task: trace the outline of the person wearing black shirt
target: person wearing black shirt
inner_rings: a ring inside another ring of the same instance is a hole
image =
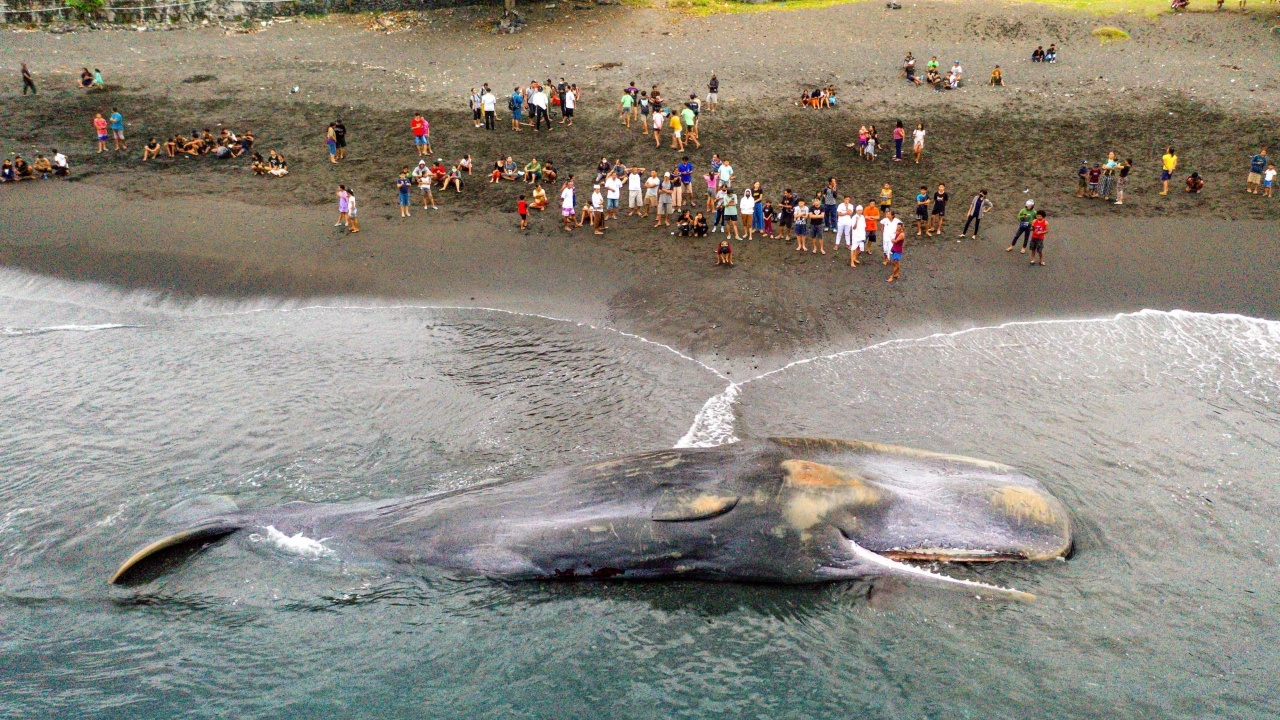
[[[708,85],[708,95],[707,100],[709,112],[715,112],[718,102],[719,81],[716,75],[713,73],[710,78]]]
[[[933,195],[933,205],[926,232],[927,236],[941,235],[946,212],[946,206],[949,199],[949,194],[946,190],[946,184],[939,184],[937,191]]]
[[[346,136],[347,132],[342,120],[339,117],[334,124],[334,131],[336,143],[336,160],[345,160]]]
[[[794,222],[794,210],[797,200],[791,189],[787,188],[785,191],[781,201],[781,206],[779,217],[778,237],[789,235]]]
[[[23,86],[22,93],[25,97],[26,93],[29,88],[33,95],[37,93],[36,87],[34,83],[32,75],[24,61],[21,65],[21,75]]]

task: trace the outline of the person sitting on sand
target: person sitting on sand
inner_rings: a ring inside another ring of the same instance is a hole
[[[1204,180],[1199,176],[1198,172],[1194,172],[1186,178],[1185,192],[1195,194],[1201,192],[1205,184]]]
[[[716,265],[725,264],[731,266],[733,265],[733,255],[732,248],[727,237],[719,242],[716,252]]]
[[[557,180],[558,174],[552,162],[549,160],[543,164],[543,178],[546,183],[551,184],[555,184]]]
[[[224,160],[231,159],[233,156],[232,149],[228,141],[220,141],[216,146],[213,152],[217,159]]]
[[[512,156],[507,156],[503,165],[502,179],[509,181],[517,181],[520,177],[518,166]]]
[[[443,188],[445,181],[448,176],[448,171],[441,158],[437,158],[435,163],[430,169],[430,173],[432,180]]]
[[[677,231],[672,234],[677,234],[681,237],[689,237],[692,232],[693,220],[688,210],[683,210],[677,220]]]
[[[64,153],[59,152],[57,148],[50,148],[53,155],[52,161],[53,169],[53,173],[55,177],[69,177],[69,162],[67,157]]]
[[[461,193],[461,173],[457,165],[453,165],[449,170],[444,180],[442,187],[443,190],[447,190],[450,185],[454,186],[457,193]]]
[[[0,166],[0,182],[6,183],[15,182],[18,180],[14,171],[12,162],[6,158]]]
[[[1031,55],[1031,61],[1037,63],[1044,61],[1045,53],[1043,46],[1038,46]]]
[[[93,73],[90,72],[87,67],[83,67],[79,77],[80,88],[87,89],[93,86]]]
[[[93,81],[93,87],[100,90],[105,88],[104,78],[99,68],[95,68],[92,75]]]
[[[255,151],[252,155],[251,169],[255,175],[263,175],[267,173],[268,168],[261,154]]]
[[[31,167],[21,155],[16,155],[14,161],[13,165],[16,176],[19,181],[33,178],[33,171]]]
[[[158,158],[162,148],[155,138],[150,138],[144,148],[143,161],[147,161],[154,158]]]
[[[540,183],[533,188],[531,208],[544,212],[549,203],[546,191]]]
[[[909,51],[904,59],[903,70],[900,76],[904,77],[910,82],[915,85],[920,85],[921,81],[916,73],[916,60]]]
[[[936,69],[931,69],[927,71],[926,78],[926,82],[933,88],[935,92],[941,92],[944,88],[941,76]]]
[[[536,184],[541,180],[542,172],[542,165],[534,156],[529,163],[524,166],[523,179],[527,184]]]
[[[247,130],[238,140],[241,149],[240,153],[248,152],[252,151],[255,139],[251,130]]]
[[[1044,58],[1044,62],[1049,63],[1056,63],[1056,44],[1051,44],[1045,54]]]
[[[283,155],[275,150],[270,150],[267,162],[267,172],[273,176],[280,177],[288,174],[287,162]]]
[[[39,174],[42,179],[49,179],[52,172],[52,165],[48,159],[42,154],[38,154],[32,166],[34,172]]]
[[[164,143],[164,150],[168,157],[171,158],[175,157],[181,145],[178,141],[178,136],[173,136]]]
[[[705,238],[708,234],[708,224],[706,218],[703,213],[699,212],[694,216],[691,229],[693,237],[698,238]]]
[[[464,172],[469,175],[472,175],[473,163],[470,155],[466,154],[457,164],[459,170]]]
[[[189,155],[198,156],[204,152],[204,141],[196,134],[193,138],[185,142],[182,148],[182,152]]]
[[[989,85],[993,86],[1004,87],[1002,72],[1000,66],[996,65],[993,70],[990,77]]]
[[[838,105],[837,94],[835,86],[829,86],[826,90],[826,99],[827,107],[835,107]]]

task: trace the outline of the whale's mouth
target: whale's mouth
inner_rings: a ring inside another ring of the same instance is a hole
[[[907,553],[907,557],[902,557],[903,553],[897,552],[881,554],[863,547],[842,531],[848,548],[856,559],[875,568],[880,574],[893,575],[945,585],[982,595],[1028,601],[1035,599],[1035,595],[1022,591],[970,580],[955,578],[911,565],[901,561],[901,559],[922,560],[934,560],[991,562],[997,559],[984,554],[967,551],[935,555],[932,550],[921,553]],[[998,559],[1020,559],[1012,556]]]

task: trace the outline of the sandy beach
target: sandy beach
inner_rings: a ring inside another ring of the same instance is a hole
[[[1275,138],[1277,42],[1269,36],[1270,17],[1232,13],[1106,18],[1025,4],[911,3],[898,12],[872,2],[801,11],[693,18],[665,10],[624,7],[533,8],[522,32],[498,36],[480,28],[497,11],[475,8],[419,13],[411,30],[389,34],[367,30],[365,17],[294,19],[243,33],[214,26],[164,31],[14,32],[0,52],[0,71],[14,77],[0,99],[0,150],[29,157],[57,146],[72,157],[74,180],[0,187],[0,262],[46,275],[189,295],[320,297],[336,295],[503,308],[611,324],[743,371],[778,362],[793,353],[1014,320],[1093,316],[1143,308],[1177,308],[1280,317],[1280,292],[1275,289],[1278,201],[1244,194],[1248,157]],[[771,199],[790,186],[809,198],[829,175],[864,203],[888,180],[907,209],[916,186],[947,182],[953,197],[947,232],[941,240],[908,236],[903,282],[888,286],[880,263],[850,269],[847,254],[801,255],[783,240],[738,241],[734,269],[713,267],[712,240],[679,239],[634,218],[622,218],[602,237],[557,231],[554,216],[534,214],[529,231],[516,231],[515,200],[526,185],[469,179],[462,194],[439,194],[440,209],[396,218],[394,175],[415,160],[407,123],[417,109],[431,119],[436,153],[450,162],[471,153],[481,173],[497,154],[553,159],[561,170],[587,179],[601,155],[648,167],[673,167],[682,154],[620,127],[615,98],[627,81],[661,85],[671,99],[703,90],[711,71],[722,79],[722,111],[702,119],[702,150],[689,152],[700,174],[714,151],[731,158],[742,181],[761,181]],[[473,129],[465,106],[466,90],[487,81],[497,90],[562,74],[586,90],[577,125],[548,133],[512,132],[504,111],[494,133]],[[144,139],[220,125],[255,132],[258,148],[283,150],[292,170],[285,178],[252,177],[246,159],[193,158],[140,162]],[[930,130],[923,163],[862,162],[847,146],[860,124],[875,123],[885,137],[895,119]],[[1136,161],[1124,207],[1074,198],[1076,166],[1112,151]],[[896,75],[905,51],[966,66],[967,88],[943,94],[909,86]],[[1030,268],[1021,254],[1004,252],[1026,197],[1051,214],[1046,268]],[[1158,196],[1159,156],[1170,143],[1180,150],[1178,181],[1193,169],[1207,178],[1204,194]],[[126,115],[130,152],[93,154],[90,118],[113,107]],[[989,189],[995,206],[979,241],[954,242],[964,203],[980,188]],[[350,237],[333,227],[335,184],[346,183],[362,194],[362,233]],[[834,110],[803,110],[792,103],[802,88],[834,83],[842,104]],[[325,157],[323,131],[336,116],[349,128],[349,158],[335,167]],[[83,65],[102,68],[108,89],[86,94],[72,87]],[[38,99],[18,95],[16,66],[29,62],[42,89]],[[1029,63],[1030,49],[1056,41],[1062,59],[1052,66]],[[1123,27],[1132,39],[1103,44],[1089,34],[1102,24]],[[1005,70],[1005,88],[984,86],[994,64]]]

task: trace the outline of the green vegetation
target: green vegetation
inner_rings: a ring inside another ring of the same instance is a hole
[[[723,13],[748,13],[766,11],[816,8],[861,1],[857,0],[778,0],[757,4],[746,3],[738,0],[667,0],[666,7],[699,16]],[[1155,15],[1169,11],[1169,3],[1165,0],[1015,0],[1019,2],[1031,2],[1102,15],[1129,14]],[[628,0],[628,4],[643,2],[648,0]],[[1198,0],[1209,6],[1213,0]]]
[[[1092,31],[1092,35],[1097,38],[1104,44],[1111,41],[1127,40],[1130,36],[1127,32],[1121,29],[1113,27],[1101,27]]]
[[[82,17],[90,17],[103,7],[104,0],[66,0],[66,6],[70,8]]]

